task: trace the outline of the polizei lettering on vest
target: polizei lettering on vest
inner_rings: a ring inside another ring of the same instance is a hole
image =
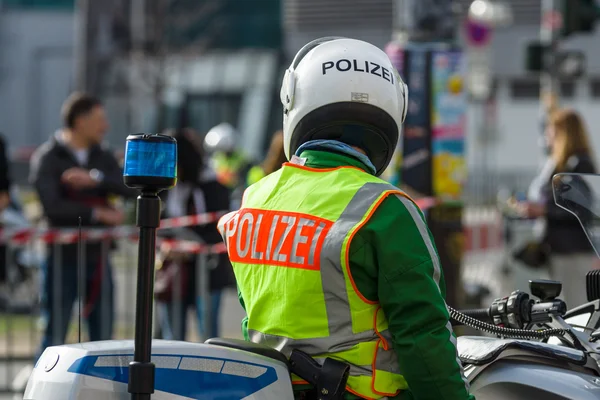
[[[243,209],[224,224],[226,242],[231,261],[249,264],[258,264],[279,266],[315,270],[320,270],[320,254],[324,239],[332,225],[331,221],[305,214],[255,209]]]
[[[336,61],[327,61],[322,63],[322,74],[327,75],[330,70],[335,71],[344,72],[351,71],[367,73],[380,77],[393,84],[394,84],[394,74],[388,69],[372,61],[360,61],[355,59],[351,60],[345,59],[341,59]]]

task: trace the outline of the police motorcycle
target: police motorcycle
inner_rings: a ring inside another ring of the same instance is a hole
[[[342,399],[349,372],[348,364],[331,359],[318,363],[306,354],[296,351],[285,355],[270,347],[233,339],[214,338],[200,344],[152,339],[152,301],[156,229],[159,224],[160,201],[157,192],[173,187],[176,181],[176,142],[171,136],[129,135],[127,139],[124,180],[127,185],[139,189],[137,221],[140,231],[135,328],[135,340],[81,343],[47,348],[37,363],[28,382],[23,400],[53,399],[120,400],[248,399],[293,400],[291,372],[317,387],[319,400]],[[565,303],[558,298],[561,288],[560,283],[551,281],[531,281],[531,291],[539,300],[532,300],[527,293],[514,292],[508,297],[496,300],[489,309],[460,312],[449,308],[453,320],[458,324],[465,324],[500,337],[459,337],[458,342],[459,357],[466,366],[465,374],[477,399],[600,399],[600,368],[598,362],[600,329],[600,273],[589,273],[586,282],[590,302],[567,312]],[[577,215],[584,227],[595,247],[600,249],[600,231],[593,229],[595,221],[600,221],[600,212],[589,204],[590,195],[582,197],[583,187],[595,187],[600,193],[600,176],[575,178],[562,175],[555,178],[557,203]]]

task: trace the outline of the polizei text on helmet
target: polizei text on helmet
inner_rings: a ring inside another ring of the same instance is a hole
[[[394,84],[394,74],[388,69],[372,61],[360,61],[355,59],[351,60],[345,59],[341,59],[336,61],[327,61],[322,63],[322,74],[327,75],[328,73],[336,70],[340,72],[346,72],[350,71],[368,73],[380,77],[393,84]]]

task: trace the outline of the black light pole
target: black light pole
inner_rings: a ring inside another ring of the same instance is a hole
[[[129,366],[129,378],[128,389],[132,400],[150,400],[154,389],[155,366],[151,361],[153,296],[156,231],[160,224],[160,203],[159,192],[172,188],[176,183],[177,145],[175,139],[164,135],[139,134],[127,136],[124,169],[124,182],[128,187],[140,190],[141,194],[137,199],[137,213],[136,222],[140,232],[138,250],[138,267],[134,348],[134,359]]]

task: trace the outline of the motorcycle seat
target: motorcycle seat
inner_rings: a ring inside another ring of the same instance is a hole
[[[457,348],[460,360],[465,364],[480,365],[491,363],[505,351],[514,349],[529,354],[533,353],[555,359],[559,359],[568,362],[579,365],[584,365],[587,360],[585,353],[579,350],[557,345],[533,341],[514,339],[499,339],[487,337],[473,336],[460,336],[457,341]]]
[[[289,362],[286,356],[277,350],[268,346],[238,339],[222,338],[210,338],[204,342],[206,344],[230,348],[245,351],[273,359],[282,362],[289,368]]]

